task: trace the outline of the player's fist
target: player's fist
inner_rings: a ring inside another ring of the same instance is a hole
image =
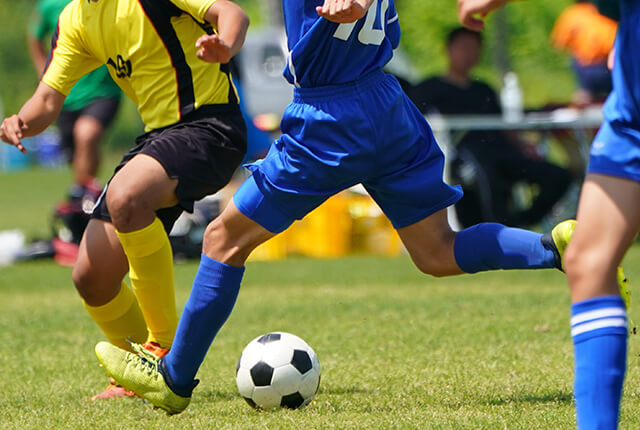
[[[219,36],[214,34],[215,35],[202,35],[196,42],[196,47],[200,49],[196,53],[198,58],[204,61],[212,63],[228,63],[231,58],[231,47],[226,44]]]
[[[340,23],[352,23],[365,16],[366,12],[373,2],[373,0],[325,0],[323,5],[316,8],[318,15],[330,21]]]
[[[27,152],[26,148],[22,145],[21,140],[23,137],[23,131],[29,127],[16,115],[13,115],[5,119],[0,127],[0,139],[9,144],[16,146],[21,152],[26,154]]]
[[[478,31],[484,29],[484,17],[490,12],[503,6],[508,0],[458,0],[458,11],[459,21],[465,26],[470,29]]]

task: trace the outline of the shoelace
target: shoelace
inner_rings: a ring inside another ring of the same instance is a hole
[[[130,342],[131,347],[136,354],[130,354],[133,356],[129,358],[134,361],[134,365],[137,367],[141,367],[149,376],[157,377],[158,371],[158,358],[151,352],[145,349],[142,345],[132,342]]]

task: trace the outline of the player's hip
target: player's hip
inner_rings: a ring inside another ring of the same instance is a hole
[[[634,180],[640,182],[640,129],[629,127],[621,123],[605,121],[595,138],[591,148],[590,158],[588,172],[604,174]]]

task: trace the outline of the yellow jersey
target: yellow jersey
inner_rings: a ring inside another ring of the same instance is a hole
[[[52,39],[52,48],[42,81],[66,96],[81,77],[105,63],[113,79],[118,85],[137,106],[147,131],[174,124],[186,115],[204,105],[217,104],[237,104],[238,99],[226,65],[204,62],[196,57],[196,40],[206,32],[211,34],[214,30],[204,19],[206,11],[217,0],[73,0],[60,15],[57,28]]]

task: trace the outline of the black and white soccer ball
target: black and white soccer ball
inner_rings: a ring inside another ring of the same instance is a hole
[[[321,369],[317,356],[311,347],[302,339],[294,335],[283,332],[274,332],[259,337],[251,341],[244,349],[237,364],[236,381],[240,393],[252,407],[266,410],[281,406],[293,409],[305,406],[312,400],[319,387]]]

